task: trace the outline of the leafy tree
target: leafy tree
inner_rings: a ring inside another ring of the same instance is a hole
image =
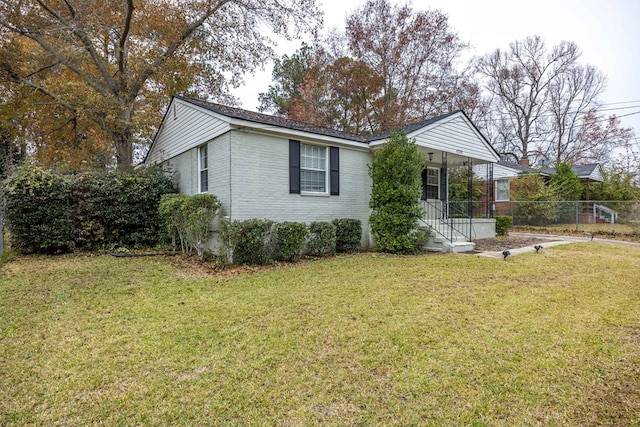
[[[1,123],[0,124],[0,181],[6,178],[10,173],[12,167],[18,164],[21,157],[20,148],[15,143],[15,138],[9,127]]]
[[[345,34],[334,34],[312,49],[305,45],[290,57],[285,55],[276,65],[273,73],[274,83],[265,94],[261,94],[262,108],[305,122],[358,133],[372,133],[395,129],[408,122],[421,120],[439,114],[463,108],[469,114],[474,116],[485,111],[479,87],[467,71],[459,71],[456,64],[467,47],[449,27],[447,16],[438,10],[414,11],[409,5],[395,6],[388,0],[368,0],[363,6],[353,11],[346,19]]]
[[[317,112],[319,125],[349,132],[360,133],[372,133],[377,131],[370,119],[380,99],[381,79],[364,61],[357,61],[349,57],[343,56],[334,60],[330,60],[322,66],[317,66],[311,69],[303,85],[303,94],[307,108]]]
[[[179,93],[232,101],[227,90],[228,84],[237,85],[245,72],[260,66],[273,55],[273,41],[262,33],[266,25],[276,34],[291,38],[301,30],[314,31],[320,15],[314,0],[287,1],[273,0],[191,0],[179,2],[168,0],[51,0],[1,0],[0,5],[0,82],[12,88],[12,96],[26,96],[25,108],[16,112],[16,116],[34,114],[39,118],[32,123],[39,128],[32,136],[39,137],[65,130],[69,136],[67,144],[82,144],[94,138],[110,142],[119,169],[131,169],[134,145],[148,142],[160,118],[159,110],[166,104],[169,94]]]
[[[640,187],[634,184],[634,175],[624,170],[623,168],[615,166],[603,171],[604,181],[595,185],[590,188],[591,196],[592,200],[619,201],[640,200]]]
[[[346,37],[348,47],[354,59],[364,62],[382,78],[382,100],[374,112],[376,130],[395,129],[400,125],[457,109],[457,105],[452,105],[457,99],[461,82],[465,80],[454,66],[467,47],[449,27],[447,15],[437,10],[415,11],[408,5],[394,5],[388,0],[368,0],[363,6],[354,10],[346,19]]]
[[[514,178],[511,183],[511,199],[516,202],[513,212],[513,224],[536,225],[545,225],[552,223],[558,219],[560,205],[557,201],[560,199],[556,185],[551,184],[547,184],[542,176],[534,174]]]
[[[581,200],[584,193],[584,188],[580,181],[580,179],[568,162],[562,162],[556,166],[554,174],[550,178],[550,182],[556,189],[559,200],[570,201]]]
[[[293,55],[289,56],[285,54],[282,58],[275,58],[272,74],[273,84],[269,86],[268,92],[258,94],[261,104],[258,111],[267,112],[272,112],[279,115],[283,115],[295,120],[299,118],[297,112],[301,103],[303,102],[300,89],[315,61],[314,57],[316,54],[313,47],[303,42],[301,46]]]
[[[418,151],[415,141],[409,141],[405,133],[398,132],[391,135],[380,150],[374,153],[373,160],[369,168],[369,174],[372,180],[372,188],[370,202],[372,213],[370,217],[370,227],[376,243],[376,249],[383,252],[398,253],[412,253],[417,251],[424,242],[423,235],[415,232],[417,221],[424,215],[420,205],[421,186],[420,175],[425,163],[425,158]]]
[[[334,128],[340,130],[358,133],[366,131],[372,132],[369,119],[375,102],[379,99],[382,81],[365,62],[355,60],[347,56],[335,57],[325,49],[319,46],[313,47],[303,44],[301,48],[290,57],[286,54],[280,59],[276,60],[273,71],[274,84],[270,85],[268,92],[260,94],[260,111],[270,111],[288,118],[319,126]]]

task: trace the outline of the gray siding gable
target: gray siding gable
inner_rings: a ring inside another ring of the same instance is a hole
[[[205,110],[195,105],[183,101],[175,97],[171,103],[146,157],[144,163],[149,164],[159,163],[177,156],[203,144],[229,131],[231,127],[229,121],[223,116]]]
[[[423,147],[466,157],[470,157],[485,162],[495,162],[499,161],[499,155],[487,140],[477,129],[461,110],[430,121],[424,122],[422,126],[415,129],[408,133],[408,138],[415,138],[417,145]],[[370,143],[374,146],[383,144],[385,140],[381,139]]]

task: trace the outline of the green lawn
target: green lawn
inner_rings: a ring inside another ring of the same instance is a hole
[[[239,275],[217,275],[179,267],[175,260],[159,258],[116,258],[105,256],[34,257],[14,259],[0,266],[0,425],[336,425],[528,426],[533,425],[640,425],[640,249],[592,243],[562,246],[502,260],[455,254],[399,257],[369,254],[331,258]]]

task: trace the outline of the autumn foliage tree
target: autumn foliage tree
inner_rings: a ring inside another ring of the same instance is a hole
[[[456,66],[461,54],[467,47],[450,28],[447,15],[438,10],[414,11],[408,4],[394,5],[388,0],[368,0],[363,6],[353,11],[346,19],[346,40],[349,50],[355,59],[368,64],[382,80],[381,98],[373,112],[377,130],[389,130],[404,124],[455,110],[459,86],[464,80]]]
[[[32,132],[29,137],[49,147],[46,136],[51,134],[57,140],[64,133],[64,145],[85,145],[90,141],[103,141],[115,156],[119,168],[128,169],[132,166],[134,144],[147,144],[160,118],[160,111],[172,93],[195,94],[232,103],[227,87],[241,82],[244,73],[260,66],[273,55],[273,41],[264,34],[265,27],[284,37],[293,37],[302,30],[314,31],[321,15],[314,0],[189,0],[178,2],[170,0],[0,0],[0,86],[11,88],[13,95],[29,101],[14,114],[27,116]]]
[[[274,83],[267,92],[261,95],[262,109],[310,123],[358,133],[373,133],[397,128],[405,124],[462,108],[474,117],[483,110],[484,103],[478,86],[467,72],[458,68],[461,55],[467,48],[449,26],[447,16],[438,10],[415,11],[408,5],[394,5],[388,0],[369,0],[361,7],[356,9],[347,17],[344,34],[335,34],[312,48],[305,46],[290,57],[285,55],[274,67]],[[283,103],[290,107],[285,110],[278,107]]]

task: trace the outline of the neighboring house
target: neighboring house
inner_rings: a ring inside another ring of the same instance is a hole
[[[231,220],[261,218],[277,221],[330,221],[336,218],[357,218],[363,225],[362,247],[373,245],[369,230],[371,180],[367,172],[373,152],[382,146],[390,133],[359,135],[313,126],[283,118],[181,97],[173,97],[144,161],[144,165],[159,164],[173,171],[180,192],[185,194],[214,193],[222,203],[221,214]],[[422,225],[431,227],[433,233],[442,235],[431,242],[452,249],[456,241],[495,236],[495,223],[492,219],[467,221],[471,232],[464,236],[452,230],[446,214],[447,188],[447,168],[459,165],[490,165],[500,158],[497,153],[462,111],[458,111],[404,127],[409,138],[414,138],[419,150],[425,154],[426,161],[423,173],[423,201],[426,212]]]
[[[585,200],[590,200],[590,186],[591,182],[604,182],[604,176],[601,164],[597,163],[591,163],[593,164],[579,165],[573,165],[572,168],[585,188]],[[544,168],[539,172],[544,176],[550,176],[555,174],[555,168]]]
[[[513,179],[522,176],[530,174],[539,174],[548,180],[555,172],[555,168],[544,168],[540,169],[525,165],[501,160],[493,166],[494,200],[494,215],[510,215],[512,206],[511,201],[511,195],[513,187]],[[595,163],[584,165],[573,165],[572,168],[585,188],[585,201],[589,201],[589,189],[592,182],[600,182],[604,181],[602,168],[599,163]],[[594,221],[591,216],[585,215],[584,222],[590,222]]]
[[[515,178],[524,175],[535,173],[539,173],[539,171],[529,166],[501,160],[494,165],[493,172],[495,194],[494,198],[496,205],[496,210],[500,211],[501,204],[511,200],[511,181]]]

